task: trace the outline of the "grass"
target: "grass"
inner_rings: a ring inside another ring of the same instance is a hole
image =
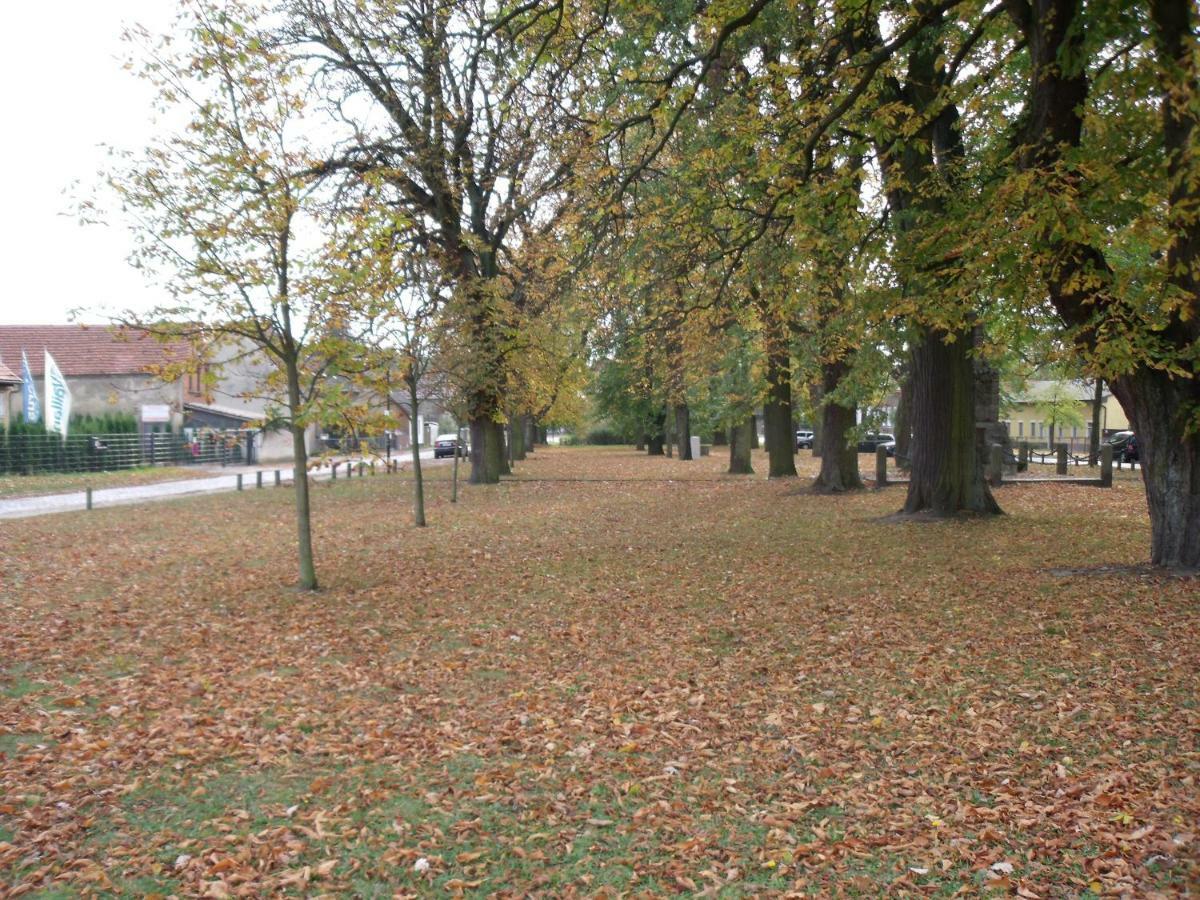
[[[464,487],[459,504],[449,504],[448,467],[431,471],[428,529],[410,529],[410,481],[376,476],[314,488],[320,593],[295,592],[290,490],[253,492],[0,523],[6,558],[0,577],[0,886],[45,896],[526,894],[879,895],[1181,893],[1200,878],[1195,832],[1200,796],[1196,581],[1139,571],[1149,537],[1143,493],[1132,479],[1105,490],[1050,484],[1002,486],[997,493],[1006,517],[909,525],[882,520],[901,505],[903,486],[842,497],[810,496],[795,482],[723,476],[720,456],[685,463],[611,449],[540,449],[500,486]],[[1107,525],[1122,516],[1122,540]]]
[[[0,499],[6,499],[83,491],[87,486],[96,489],[133,486],[201,477],[211,477],[213,471],[194,467],[169,466],[165,467],[140,467],[115,471],[79,473],[55,473],[24,475],[16,474],[0,474]]]

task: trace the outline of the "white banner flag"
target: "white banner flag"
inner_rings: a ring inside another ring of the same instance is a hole
[[[68,432],[68,426],[71,408],[71,395],[65,379],[49,352],[45,350],[45,402],[44,406],[45,426],[48,432],[58,432],[65,438]]]

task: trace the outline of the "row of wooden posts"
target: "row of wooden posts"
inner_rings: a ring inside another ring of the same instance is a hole
[[[1100,474],[1098,478],[1080,478],[1070,479],[1070,483],[1076,483],[1102,487],[1111,487],[1113,482],[1113,446],[1105,444],[1100,447]],[[989,449],[989,457],[986,474],[987,479],[991,485],[1000,485],[1003,481],[1003,472],[1005,460],[1005,448],[999,444],[992,444]],[[888,457],[886,448],[881,446],[876,449],[876,484],[880,486],[888,483]],[[1056,476],[1065,476],[1068,472],[1069,456],[1067,443],[1056,444]],[[1019,445],[1018,470],[1027,469],[1030,458],[1031,445],[1027,442],[1023,442]],[[1023,477],[1022,481],[1036,481],[1041,479]]]
[[[357,475],[362,478],[368,471],[372,475],[376,474],[376,461],[357,463]],[[385,461],[385,473],[394,474],[398,472],[400,464],[399,460]],[[93,487],[85,487],[86,510],[93,510]],[[255,485],[258,490],[264,487],[264,471],[260,470],[255,473]],[[245,490],[244,474],[239,472],[236,476],[236,490],[241,491]],[[345,461],[347,479],[353,477],[355,469],[355,464],[349,461]],[[273,473],[273,480],[276,487],[282,484],[281,469],[276,469]],[[342,463],[333,463],[331,467],[331,480],[337,480],[338,470]]]

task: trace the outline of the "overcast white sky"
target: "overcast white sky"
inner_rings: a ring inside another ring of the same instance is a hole
[[[125,45],[119,40],[123,25],[140,22],[158,33],[168,29],[177,9],[175,0],[60,0],[54,3],[21,2],[5,4],[6,47],[0,58],[0,72],[6,133],[0,144],[3,178],[4,214],[0,221],[0,324],[47,324],[68,322],[72,307],[149,308],[166,299],[125,262],[131,239],[121,229],[81,225],[67,213],[71,202],[66,192],[76,178],[88,189],[97,183],[106,158],[98,145],[108,143],[131,149],[144,146],[153,133],[149,88],[120,67]],[[80,315],[80,321],[103,322],[102,312]]]

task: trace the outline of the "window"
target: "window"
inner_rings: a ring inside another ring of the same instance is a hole
[[[1024,421],[1018,421],[1018,437],[1024,437]]]
[[[188,395],[200,397],[204,396],[204,378],[207,367],[201,366],[196,372],[189,371],[186,375],[185,388]]]

